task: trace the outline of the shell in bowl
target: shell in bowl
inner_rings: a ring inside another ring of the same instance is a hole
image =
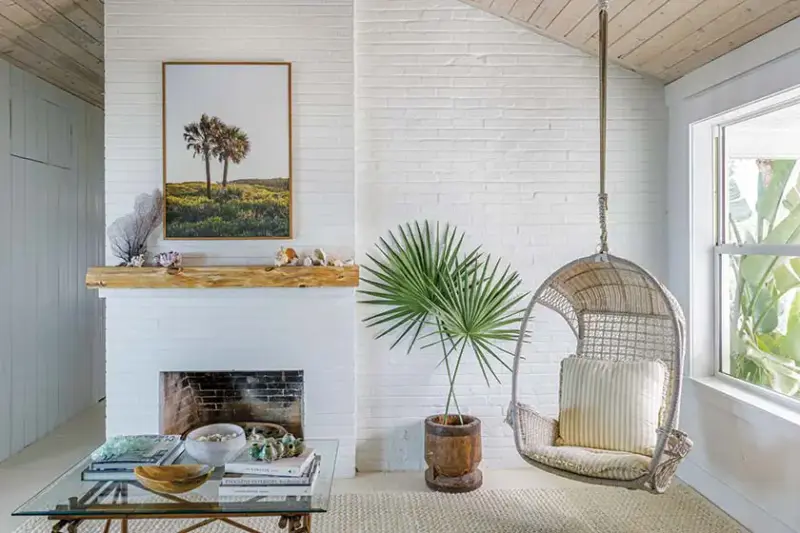
[[[220,423],[200,427],[188,433],[185,439],[185,449],[188,454],[200,463],[215,466],[222,466],[235,457],[243,450],[247,443],[245,432],[243,428],[235,424]]]
[[[138,481],[146,488],[158,493],[177,494],[184,493],[198,488],[206,482],[214,469],[207,465],[169,465],[167,466],[139,466],[134,469],[134,473]]]

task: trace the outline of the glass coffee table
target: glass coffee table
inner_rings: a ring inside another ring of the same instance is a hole
[[[91,521],[105,521],[103,532],[109,532],[113,521],[121,522],[121,533],[127,533],[130,521],[147,519],[176,520],[198,519],[197,523],[177,529],[173,533],[185,533],[199,529],[218,520],[249,533],[262,533],[250,526],[240,523],[237,519],[259,517],[278,517],[277,526],[289,533],[311,533],[311,515],[327,511],[338,448],[338,440],[308,440],[307,444],[321,456],[319,471],[309,496],[286,496],[287,488],[275,489],[274,493],[255,496],[219,496],[221,472],[215,472],[211,479],[195,490],[175,495],[156,493],[145,488],[136,481],[81,481],[81,474],[91,461],[89,457],[82,460],[14,512],[12,516],[44,516],[53,521],[52,532],[76,533],[81,523]]]

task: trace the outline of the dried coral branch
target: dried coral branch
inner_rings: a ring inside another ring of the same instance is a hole
[[[120,259],[124,265],[130,264],[135,257],[144,255],[147,251],[147,240],[152,233],[162,223],[162,203],[163,199],[161,191],[157,189],[151,194],[141,194],[135,199],[134,211],[116,220],[109,226],[108,233],[111,250],[114,256]]]

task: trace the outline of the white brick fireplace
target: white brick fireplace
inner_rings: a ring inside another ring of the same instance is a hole
[[[160,373],[166,371],[262,371],[300,369],[304,371],[305,404],[303,424],[306,438],[331,438],[340,440],[337,476],[353,476],[355,470],[356,416],[354,334],[356,322],[354,289],[332,288],[316,289],[179,289],[141,290],[103,289],[100,295],[106,298],[107,330],[107,434],[157,433],[159,429]]]

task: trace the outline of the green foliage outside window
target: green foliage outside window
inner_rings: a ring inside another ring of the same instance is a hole
[[[731,319],[730,373],[735,377],[757,385],[767,387],[786,395],[800,397],[800,289],[800,257],[752,255],[728,256],[735,279],[735,294],[732,294]],[[758,174],[757,199],[754,206],[742,194],[736,180],[731,175],[728,184],[728,212],[731,237],[737,244],[800,245],[800,184],[797,179],[800,169],[796,160],[757,160]]]

